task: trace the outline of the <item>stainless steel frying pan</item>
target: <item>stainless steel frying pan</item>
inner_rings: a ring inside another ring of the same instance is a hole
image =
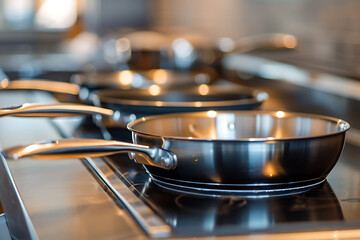
[[[19,106],[0,108],[0,116],[21,116],[56,117],[64,115],[74,115],[78,111],[82,114],[96,114],[95,121],[98,125],[106,129],[113,128],[126,128],[127,123],[141,117],[152,115],[168,113],[201,111],[212,110],[245,110],[254,109],[260,106],[268,97],[267,93],[259,90],[235,85],[221,85],[217,86],[201,85],[197,87],[184,87],[180,89],[165,89],[154,85],[154,88],[145,89],[133,89],[99,90],[92,93],[92,100],[96,106],[114,110],[111,114],[108,111],[106,114],[98,108],[76,104],[55,104],[51,105],[47,104],[43,105],[26,104]]]
[[[114,118],[101,118],[100,122],[96,119],[100,126],[104,125],[107,129],[117,127],[125,128],[129,122],[141,117],[160,114],[185,112],[189,112],[213,110],[251,110],[260,107],[263,102],[268,99],[268,94],[263,91],[251,88],[244,87],[237,85],[199,85],[201,86],[177,89],[149,88],[150,89],[112,90],[108,89],[95,92],[93,96],[93,102],[95,106],[106,108],[114,110]]]
[[[13,158],[29,157],[50,159],[59,158],[109,155],[125,151],[132,152],[128,154],[137,162],[145,165],[148,172],[155,181],[170,186],[179,186],[192,189],[205,189],[213,191],[251,191],[260,192],[307,188],[320,183],[325,179],[336,163],[343,149],[346,131],[350,128],[349,124],[343,120],[330,117],[310,114],[284,112],[246,111],[208,111],[191,113],[169,114],[140,118],[130,123],[127,128],[132,132],[134,144],[94,139],[76,139],[51,141],[13,148],[5,151],[6,155]]]

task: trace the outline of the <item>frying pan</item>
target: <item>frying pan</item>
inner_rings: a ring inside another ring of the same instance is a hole
[[[179,186],[190,189],[204,189],[213,191],[266,192],[308,188],[323,182],[336,163],[343,149],[346,131],[351,127],[348,123],[340,119],[325,116],[310,114],[285,112],[249,111],[209,111],[203,112],[167,114],[140,118],[128,124],[128,129],[132,132],[133,144],[123,142],[94,139],[72,139],[51,141],[13,148],[5,151],[6,155],[13,158],[30,157],[50,159],[55,158],[94,156],[108,155],[125,151],[130,151],[129,156],[138,163],[143,164],[155,182],[167,185]]]
[[[90,106],[75,104],[67,104],[41,105],[27,104],[19,106],[0,108],[0,116],[39,116],[48,117],[61,116],[61,113],[68,115],[74,115],[78,111],[82,114],[96,114],[94,118],[95,122],[104,129],[125,128],[128,122],[145,116],[165,113],[188,112],[212,110],[225,110],[229,109],[236,110],[247,110],[257,108],[268,98],[268,94],[262,91],[237,85],[215,85],[211,86],[205,85],[201,85],[197,87],[185,87],[178,89],[165,89],[154,85],[148,89],[104,89],[93,92],[91,99],[96,106],[114,110],[113,114],[104,114],[104,111],[99,111],[100,108],[93,108]]]
[[[105,125],[105,129],[114,128],[125,128],[129,122],[145,116],[169,113],[189,112],[213,110],[248,110],[258,108],[268,97],[267,93],[259,90],[235,85],[215,85],[211,86],[206,85],[177,89],[169,89],[151,88],[147,89],[113,90],[108,89],[95,92],[92,99],[95,106],[111,109],[115,111],[114,118],[101,118],[99,122],[99,114],[95,121],[100,127]]]
[[[147,88],[155,84],[165,88],[196,85],[209,84],[215,81],[217,77],[215,71],[210,68],[202,68],[201,70],[195,71],[174,71],[162,69],[154,69],[146,71],[134,71],[126,70],[114,72],[104,72],[82,73],[74,74],[70,79],[70,83],[66,82],[55,81],[40,79],[23,79],[10,81],[7,79],[2,79],[0,82],[0,90],[38,90],[72,95],[78,97],[81,102],[89,103],[89,97],[91,92],[101,89],[129,89],[134,88],[136,89]]]

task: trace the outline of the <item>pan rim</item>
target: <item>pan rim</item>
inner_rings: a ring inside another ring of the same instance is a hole
[[[215,107],[219,108],[224,107],[233,107],[244,106],[252,104],[261,104],[269,98],[269,94],[265,91],[257,89],[252,88],[235,86],[234,89],[230,89],[228,93],[240,94],[245,93],[252,97],[250,98],[230,100],[208,101],[176,101],[172,102],[151,100],[150,101],[144,100],[120,99],[105,95],[105,93],[117,92],[121,92],[123,91],[129,93],[133,92],[135,93],[139,93],[147,90],[141,89],[129,89],[131,90],[113,89],[99,90],[94,93],[95,98],[101,102],[105,103],[121,105],[128,106],[134,106],[138,107],[145,106],[150,106],[156,108],[164,108],[168,107],[177,108],[192,108],[199,109],[200,112],[202,108],[210,108]],[[194,94],[194,93],[190,91],[194,88],[184,88],[179,92]],[[164,89],[164,94],[172,94],[169,92],[174,90],[172,89]],[[209,86],[212,90],[215,87],[215,91],[220,91],[216,88],[221,88],[220,84],[219,86]]]
[[[319,138],[327,137],[344,134],[351,128],[350,124],[346,121],[339,118],[317,114],[286,111],[251,110],[249,111],[239,110],[235,111],[227,110],[222,111],[216,111],[217,114],[231,113],[242,114],[249,114],[253,115],[260,114],[276,116],[276,113],[280,112],[284,113],[288,117],[292,117],[296,116],[307,117],[332,122],[335,124],[343,124],[344,129],[334,132],[326,134],[321,134],[313,136],[300,136],[294,137],[272,138],[248,138],[226,139],[215,139],[190,137],[170,136],[164,136],[150,132],[146,132],[138,130],[134,127],[138,124],[147,121],[174,117],[181,116],[182,118],[190,116],[193,117],[197,115],[200,116],[206,115],[209,111],[192,112],[180,113],[176,113],[162,114],[144,117],[134,120],[127,124],[127,129],[134,133],[136,133],[148,136],[165,138],[171,140],[198,142],[264,142],[273,143],[278,142],[299,140],[303,140]]]

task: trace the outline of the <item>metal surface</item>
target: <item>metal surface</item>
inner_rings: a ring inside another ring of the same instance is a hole
[[[151,88],[144,90],[139,89],[123,90],[102,90],[95,93],[96,100],[109,104],[128,105],[129,109],[131,105],[136,110],[135,106],[142,107],[154,107],[150,111],[165,113],[164,109],[172,107],[175,112],[177,107],[179,111],[196,111],[194,110],[200,111],[206,108],[213,108],[214,110],[228,107],[235,109],[239,108],[248,109],[253,108],[260,105],[263,101],[267,100],[268,96],[266,92],[254,89],[228,83],[223,85],[202,85],[194,87],[187,87],[176,89]]]
[[[8,228],[5,214],[1,214],[0,217],[0,239],[5,240],[11,240],[11,238]]]
[[[48,80],[39,80],[35,79],[27,80],[26,79],[16,80],[9,81],[9,80],[5,78],[0,81],[0,90],[37,90],[57,93],[61,93],[73,95],[78,95],[80,91],[80,87],[78,85],[70,84],[72,83],[54,81]]]
[[[93,96],[94,105],[100,107],[109,108],[114,110],[114,119],[95,119],[100,126],[104,125],[106,129],[116,127],[121,127],[125,128],[129,122],[142,117],[152,115],[169,113],[202,111],[213,110],[249,110],[259,108],[268,98],[268,94],[264,91],[258,91],[257,89],[244,87],[227,82],[223,85],[201,85],[197,87],[191,87],[168,90],[170,89],[150,88],[147,90],[135,89],[137,90],[103,90],[96,92]]]
[[[103,115],[109,117],[113,117],[113,110],[96,107],[78,104],[61,104],[63,103],[55,104],[42,104],[26,103],[21,105],[4,107],[0,108],[0,117],[10,116],[17,117],[65,117],[77,115],[87,115],[98,114]]]
[[[272,81],[269,82],[277,82],[290,83],[294,86],[299,86],[309,88],[321,92],[329,93],[343,97],[360,101],[360,83],[357,79],[353,79],[321,72],[311,70],[286,63],[279,62],[250,55],[241,55],[233,54],[235,55],[230,55],[225,58],[223,63],[227,70],[237,71],[237,74],[230,74],[226,75],[231,79],[250,79],[254,76]],[[253,81],[245,81],[241,84],[251,86]],[[257,78],[257,82],[256,87],[263,86],[261,87],[267,86],[262,83],[259,84],[259,78]],[[297,92],[303,92],[300,88]]]
[[[176,168],[177,161],[176,160],[176,156],[172,153],[164,149],[135,144],[131,144],[126,142],[102,140],[100,139],[64,139],[62,140],[48,141],[36,143],[31,145],[14,147],[9,149],[5,149],[3,152],[7,158],[13,159],[17,159],[25,157],[30,157],[38,159],[56,159],[77,158],[105,156],[123,152],[129,152],[136,153],[144,157],[137,160],[139,164],[144,164],[169,170]]]
[[[13,238],[18,239],[37,239],[37,235],[31,222],[20,195],[13,178],[7,165],[4,157],[0,153],[0,172],[1,180],[0,197],[4,210],[6,214],[6,220],[8,224],[9,229],[8,230]]]
[[[134,88],[143,88],[148,87],[154,83],[138,73],[125,70],[119,72],[101,73],[77,74],[70,76],[73,83],[41,79],[26,79],[10,80],[4,77],[0,82],[0,91],[17,90],[38,90],[52,93],[56,93],[72,95],[79,98],[84,102],[89,102],[89,93],[95,90],[106,88],[121,88],[125,89]]]
[[[217,112],[216,111],[160,115],[139,119],[130,123],[128,127],[133,133],[133,142],[144,146],[134,145],[122,142],[91,139],[58,140],[5,149],[7,156],[15,158],[28,157],[55,159],[67,157],[75,158],[87,156],[104,156],[128,150],[136,162],[146,164],[149,172],[156,181],[181,187],[231,192],[279,192],[310,187],[323,182],[338,160],[344,145],[345,133],[350,127],[348,123],[339,119],[317,115],[284,112],[246,111]]]
[[[170,237],[172,231],[168,224],[166,224],[162,218],[161,218],[147,205],[136,195],[132,191],[123,181],[123,179],[120,179],[116,172],[102,159],[97,158],[87,158],[83,160],[104,182],[104,183],[121,202],[131,214],[150,237],[155,238],[161,238]]]
[[[129,128],[133,133],[133,139],[134,143],[164,148],[175,153],[178,160],[178,165],[174,170],[168,171],[150,167],[146,167],[155,180],[171,183],[175,185],[201,189],[204,185],[215,191],[224,187],[228,191],[281,191],[285,189],[300,188],[321,182],[331,170],[337,161],[344,145],[345,133],[349,128],[348,124],[339,119],[315,115],[281,112],[244,111],[222,112],[208,111],[210,112],[177,114],[157,116],[139,119],[129,124]],[[143,157],[136,154],[135,159]]]

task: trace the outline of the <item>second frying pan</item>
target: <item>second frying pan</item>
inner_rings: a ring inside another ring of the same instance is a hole
[[[178,89],[166,89],[155,86],[145,89],[117,90],[101,90],[94,92],[92,99],[95,106],[111,109],[115,111],[116,118],[109,119],[112,123],[108,121],[104,124],[108,127],[112,126],[126,128],[127,123],[134,120],[145,116],[169,113],[189,112],[213,110],[249,110],[258,108],[268,97],[268,93],[256,89],[239,86],[231,83],[231,85],[202,85],[195,87],[190,87]]]
[[[164,89],[156,86],[146,89],[136,89],[124,90],[120,89],[112,90],[99,90],[92,93],[92,100],[94,105],[111,110],[105,114],[97,108],[89,106],[76,104],[34,105],[28,104],[20,106],[10,107],[0,109],[0,116],[41,116],[46,117],[74,115],[78,112],[81,114],[93,114],[95,122],[109,134],[114,132],[109,129],[126,129],[126,125],[131,121],[145,116],[169,113],[189,112],[215,110],[248,110],[258,108],[268,97],[267,93],[259,90],[235,85],[221,85],[215,86],[201,85],[197,87],[193,87],[181,88],[177,90],[173,89]]]

